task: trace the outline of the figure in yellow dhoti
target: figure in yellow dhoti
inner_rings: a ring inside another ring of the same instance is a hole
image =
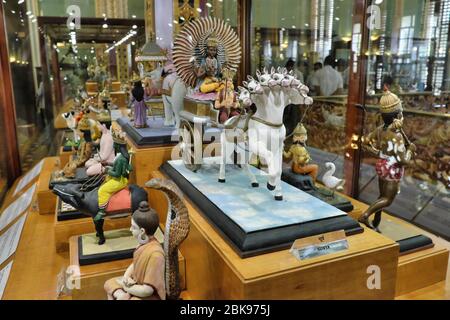
[[[115,159],[112,167],[107,168],[106,172],[107,176],[105,181],[98,190],[98,199],[99,211],[94,220],[95,221],[102,220],[106,214],[105,210],[111,196],[123,189],[127,187],[129,174],[132,169],[125,139],[121,132],[117,130],[112,130],[112,134],[117,155]]]
[[[316,181],[319,168],[317,164],[310,164],[311,158],[306,148],[307,134],[306,128],[301,124],[299,124],[294,131],[293,143],[288,152],[284,152],[284,158],[293,158],[292,167],[292,172],[303,175],[310,175],[314,182]]]
[[[205,93],[209,93],[219,91],[223,86],[220,80],[221,68],[221,64],[217,58],[218,48],[218,41],[213,33],[208,38],[206,45],[206,57],[202,58],[200,65],[194,65],[194,71],[196,75],[199,82],[199,86],[200,92]]]

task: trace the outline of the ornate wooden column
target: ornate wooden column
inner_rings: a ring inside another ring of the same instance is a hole
[[[15,179],[21,175],[20,157],[18,148],[17,139],[16,122],[15,105],[9,58],[9,54],[7,48],[7,35],[4,14],[3,2],[0,2],[0,48],[3,48],[0,51],[0,112],[2,113],[0,127],[6,140],[3,142],[3,152],[6,153],[7,164],[6,162],[8,185],[11,186]]]
[[[238,84],[241,85],[242,83],[250,73],[251,51],[251,0],[238,0],[238,35],[240,39],[241,45],[242,58],[240,68],[237,77]]]
[[[368,48],[369,38],[369,31],[367,25],[368,16],[366,12],[370,0],[356,0],[354,5],[353,20],[352,49],[352,55],[350,61],[349,85],[348,100],[346,118],[346,141],[352,141],[355,135],[360,137],[363,131],[363,110],[356,105],[364,104],[366,88],[367,57],[366,52]],[[350,145],[346,151],[344,162],[344,175],[347,182],[345,188],[345,192],[355,198],[357,198],[359,193],[359,177],[362,154],[360,145],[356,148],[354,143]]]

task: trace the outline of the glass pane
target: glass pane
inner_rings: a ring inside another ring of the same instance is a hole
[[[384,89],[388,89],[399,96],[403,103],[404,133],[417,148],[415,159],[410,166],[405,167],[405,175],[400,185],[401,191],[393,203],[386,211],[410,221],[445,237],[450,238],[449,194],[450,182],[450,114],[449,110],[450,80],[449,32],[450,28],[450,0],[433,1],[425,0],[398,1],[392,0],[385,0],[378,7],[381,15],[380,24],[370,31],[369,56],[365,121],[364,129],[367,134],[384,123],[377,114]],[[359,181],[360,199],[368,203],[375,201],[379,194],[379,178],[374,165],[380,162],[380,158],[365,152]]]
[[[302,106],[289,106],[285,109],[284,122],[289,136],[300,121],[304,124],[308,132],[307,148],[312,158],[311,162],[319,165],[319,181],[327,170],[325,164],[332,161],[337,167],[335,177],[343,178],[343,164],[346,141],[345,130],[349,73],[348,64],[352,48],[352,16],[354,1],[348,0],[333,1],[325,0],[283,0],[279,1],[261,0],[252,0],[251,43],[251,71],[253,76],[264,67],[286,67],[294,72],[298,79],[307,85],[315,103],[309,108]],[[287,139],[285,145],[289,147],[292,139]]]

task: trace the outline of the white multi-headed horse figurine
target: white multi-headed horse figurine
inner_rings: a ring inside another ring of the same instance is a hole
[[[255,155],[265,159],[268,166],[268,177],[267,188],[274,192],[275,200],[281,201],[283,198],[281,187],[282,161],[283,148],[286,135],[286,130],[283,124],[283,115],[285,107],[290,104],[294,104],[299,105],[304,104],[309,105],[313,103],[313,100],[307,96],[308,88],[304,85],[285,69],[278,68],[276,71],[273,67],[269,73],[264,68],[263,73],[257,72],[258,81],[249,75],[248,82],[243,83],[245,87],[239,87],[239,99],[245,107],[249,107],[253,103],[257,106],[257,111],[252,115],[248,122],[248,128],[242,141],[247,141],[249,154],[244,167],[253,187],[258,187],[258,183],[256,178],[250,170],[248,161]],[[227,146],[236,134],[236,130],[224,130],[221,137],[222,155],[219,177],[219,182],[226,183],[225,170],[225,166],[229,153],[227,153]],[[234,122],[232,117],[225,125],[229,122]]]

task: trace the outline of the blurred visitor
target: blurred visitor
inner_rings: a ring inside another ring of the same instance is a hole
[[[337,70],[341,75],[342,76],[344,89],[346,89],[348,88],[349,80],[349,72],[348,61],[344,59],[339,59],[337,62]]]
[[[343,80],[341,75],[338,71],[333,68],[334,60],[332,56],[327,56],[324,62],[324,66],[321,70],[317,71],[312,82],[312,83],[315,88],[315,92],[322,96],[326,96],[339,95],[343,93]]]
[[[285,66],[288,72],[293,71],[293,75],[299,80],[303,83],[304,83],[304,77],[302,72],[296,68],[296,64],[294,60],[291,58],[289,58]]]
[[[321,62],[316,62],[314,65],[314,70],[309,74],[307,79],[306,84],[309,88],[312,95],[318,95],[318,93],[316,94],[314,93],[315,89],[314,85],[316,73],[323,68],[323,66]]]

